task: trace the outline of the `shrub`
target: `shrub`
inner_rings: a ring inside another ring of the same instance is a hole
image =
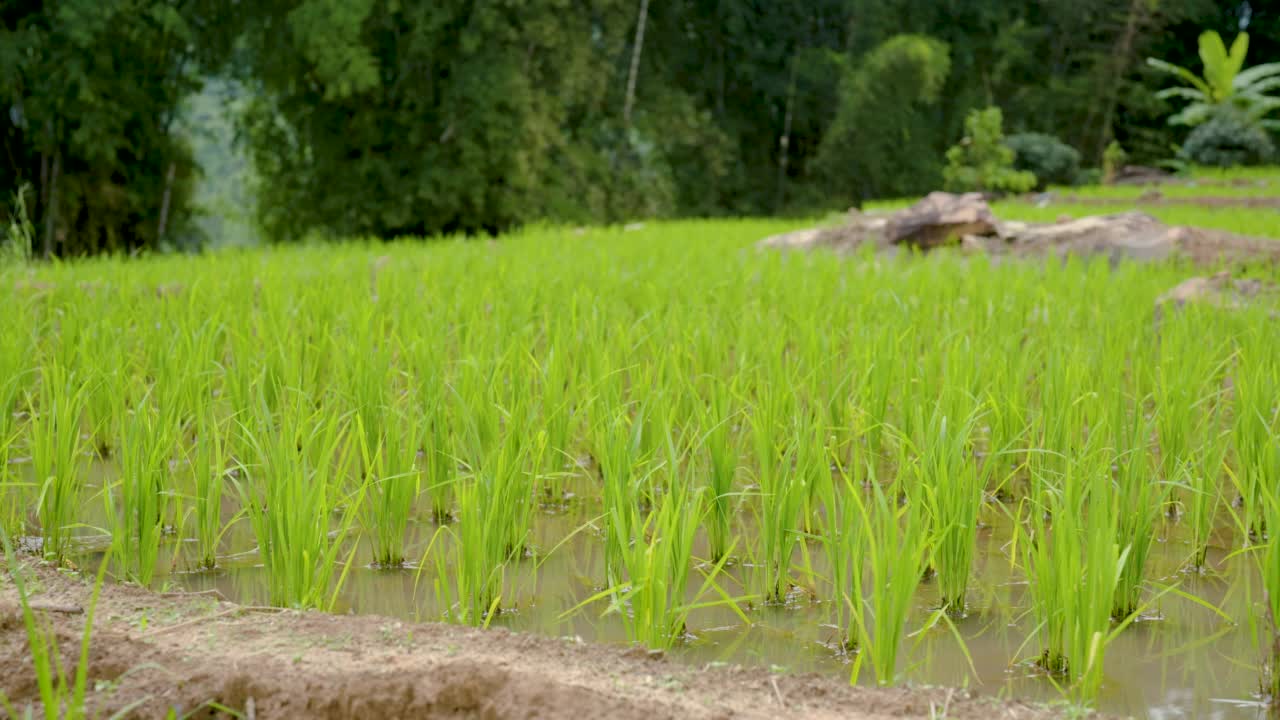
[[[1226,111],[1215,113],[1212,118],[1192,131],[1183,146],[1181,156],[1185,159],[1199,165],[1219,167],[1231,167],[1245,165],[1260,165],[1269,161],[1275,156],[1275,148],[1266,131],[1259,125],[1250,121],[1240,113]]]
[[[873,48],[855,67],[842,67],[837,102],[831,126],[821,140],[812,167],[828,189],[844,199],[858,202],[869,198],[913,195],[936,188],[941,167],[937,153],[945,138],[935,134],[927,108],[936,104],[951,69],[949,46],[935,39],[916,35],[898,35]]]
[[[1107,147],[1104,152],[1103,158],[1102,179],[1103,183],[1110,184],[1114,182],[1117,174],[1124,165],[1127,159],[1127,154],[1118,141],[1113,140]]]
[[[1030,172],[1015,170],[1014,165],[1014,151],[1003,143],[1002,112],[997,106],[982,110],[973,110],[966,119],[966,137],[946,153],[948,165],[944,170],[945,188],[951,191],[1025,192],[1036,186],[1036,176]]]
[[[1005,145],[1014,151],[1014,169],[1031,172],[1036,176],[1037,182],[1036,188],[1042,190],[1050,184],[1061,185],[1070,185],[1075,183],[1080,173],[1080,152],[1055,137],[1039,133],[1022,133],[1009,136],[1005,141]]]

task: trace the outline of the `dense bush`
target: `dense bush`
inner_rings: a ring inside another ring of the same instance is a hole
[[[1218,112],[1209,120],[1192,131],[1182,148],[1182,157],[1198,165],[1221,167],[1230,167],[1244,165],[1259,165],[1269,162],[1275,155],[1274,145],[1264,129],[1240,114],[1231,112]]]
[[[843,201],[858,201],[869,198],[915,195],[936,188],[940,172],[939,154],[946,137],[933,129],[928,109],[937,102],[950,72],[950,49],[944,42],[917,35],[898,35],[875,48],[854,67],[843,67],[833,123],[819,145],[813,167],[827,190]]]
[[[944,170],[945,188],[951,191],[1025,192],[1036,186],[1036,177],[1030,172],[1015,170],[1014,165],[1014,151],[1004,144],[1002,112],[997,106],[973,111],[965,118],[966,136],[946,153],[948,164]]]
[[[1070,185],[1076,183],[1080,172],[1080,152],[1053,136],[1039,133],[1022,133],[1009,136],[1005,140],[1005,145],[1014,151],[1014,169],[1031,172],[1037,177],[1036,188],[1042,190],[1050,184],[1061,185]]]

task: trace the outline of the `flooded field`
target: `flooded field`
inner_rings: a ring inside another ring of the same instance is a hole
[[[585,238],[541,230],[503,242],[262,252],[131,264],[87,263],[46,269],[0,290],[23,313],[0,316],[0,525],[25,551],[91,571],[104,559],[110,579],[164,591],[216,592],[237,603],[516,630],[665,653],[693,667],[745,665],[788,674],[812,672],[856,684],[967,687],[991,698],[1018,698],[1148,718],[1259,716],[1278,686],[1275,618],[1280,596],[1280,470],[1280,330],[1264,303],[1157,308],[1157,299],[1195,269],[1091,262],[1001,263],[944,252],[924,257],[769,256],[747,247],[777,223],[683,223]]]
[[[1175,585],[1198,600],[1168,594],[1108,648],[1108,667],[1097,706],[1102,712],[1156,720],[1175,718],[1243,719],[1269,716],[1259,696],[1258,665],[1262,657],[1247,622],[1229,622],[1201,603],[1213,604],[1229,618],[1248,618],[1260,583],[1252,561],[1214,550],[1206,573],[1189,577],[1184,571],[1191,546],[1183,542],[1162,542],[1150,562],[1153,582]],[[967,686],[983,694],[1054,702],[1062,691],[1034,664],[1033,626],[1023,577],[1011,567],[1007,545],[1011,537],[996,508],[989,509],[996,525],[981,532],[974,594],[966,617],[954,621],[964,643],[963,648],[945,627],[923,629],[938,601],[936,587],[926,582],[921,587],[909,627],[920,634],[903,642],[904,680],[922,685]],[[595,578],[604,577],[604,558],[600,541],[587,531],[560,545],[561,539],[590,522],[598,506],[584,497],[569,513],[539,515],[534,525],[538,548],[560,547],[544,558],[529,558],[507,568],[511,601],[492,624],[552,636],[577,636],[588,642],[628,643],[626,631],[615,614],[602,615],[605,602],[573,610],[601,589]],[[848,677],[850,660],[835,648],[830,608],[801,587],[788,605],[753,607],[748,626],[728,610],[701,610],[691,619],[689,636],[671,652],[674,659],[696,665],[727,663]],[[392,570],[354,567],[341,592],[334,612],[383,615],[413,621],[435,619],[443,612],[431,599],[431,572],[419,574],[414,567]],[[155,589],[214,590],[239,603],[261,605],[270,603],[264,568],[248,552],[213,571],[177,572],[155,578]],[[731,567],[725,583],[732,595],[749,588],[750,567]],[[414,528],[414,547],[425,548],[436,527],[428,522]],[[813,573],[827,572],[820,547],[806,549]],[[252,539],[241,533],[229,543],[252,549]]]

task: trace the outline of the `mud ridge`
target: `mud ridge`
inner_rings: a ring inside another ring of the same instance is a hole
[[[89,678],[91,715],[107,716],[129,707],[129,717],[163,717],[172,708],[182,717],[228,717],[275,718],[608,718],[647,720],[662,718],[922,718],[944,714],[953,720],[1049,718],[1055,715],[1043,706],[993,700],[949,689],[852,687],[838,678],[814,675],[789,675],[742,667],[694,668],[652,653],[567,639],[427,623],[406,623],[392,618],[246,608],[205,596],[163,596],[137,587],[109,584],[104,588],[95,614]],[[42,619],[55,630],[66,667],[73,668],[86,615],[73,610],[86,607],[93,588],[82,578],[33,562],[23,567]],[[13,579],[0,573],[0,688],[19,709],[39,700]]]

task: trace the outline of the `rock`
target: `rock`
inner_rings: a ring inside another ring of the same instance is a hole
[[[1161,315],[1164,308],[1169,307],[1176,309],[1191,303],[1201,303],[1224,309],[1239,309],[1256,301],[1265,295],[1274,298],[1277,294],[1277,288],[1274,283],[1265,283],[1261,280],[1248,278],[1232,278],[1230,271],[1222,271],[1208,277],[1201,276],[1189,278],[1161,295],[1156,300],[1157,317]]]
[[[1060,215],[1055,223],[1032,223],[997,220],[980,194],[959,195],[933,193],[911,207],[894,214],[849,212],[843,225],[806,229],[767,238],[760,242],[759,247],[788,250],[811,250],[821,248],[847,253],[869,245],[880,251],[893,251],[898,244],[929,250],[956,239],[964,252],[1019,256],[1105,256],[1115,263],[1125,260],[1145,262],[1180,256],[1199,264],[1254,262],[1280,263],[1280,241],[1200,228],[1169,226],[1148,214],[1137,211],[1075,219]]]
[[[850,212],[845,225],[806,229],[765,238],[759,243],[759,247],[787,250],[812,250],[821,248],[842,252],[851,252],[867,244],[871,244],[879,248],[885,247],[884,230],[888,217],[881,213],[872,213]]]
[[[941,192],[933,192],[912,206],[893,215],[886,224],[884,234],[887,242],[894,245],[904,244],[927,249],[934,248],[965,236],[987,236],[996,234],[996,219],[982,195],[977,193],[958,195]]]
[[[1157,307],[1172,305],[1179,308],[1190,301],[1195,301],[1210,297],[1217,297],[1230,281],[1230,272],[1224,271],[1209,277],[1194,277],[1182,282],[1157,298],[1156,303]]]
[[[1112,184],[1159,184],[1171,177],[1171,173],[1162,169],[1137,165],[1126,165],[1118,169],[1113,179]]]
[[[811,228],[768,237],[758,243],[762,247],[789,250],[806,250],[814,248],[825,229],[819,228]]]
[[[1073,255],[1091,256],[1106,255],[1115,262],[1125,258],[1146,261],[1164,259],[1174,254],[1179,247],[1176,229],[1165,225],[1153,217],[1142,212],[1128,212],[1112,215],[1094,216],[1048,225],[1031,226],[1006,238],[1011,244],[1011,252],[1030,255],[1056,254],[1060,256]]]

